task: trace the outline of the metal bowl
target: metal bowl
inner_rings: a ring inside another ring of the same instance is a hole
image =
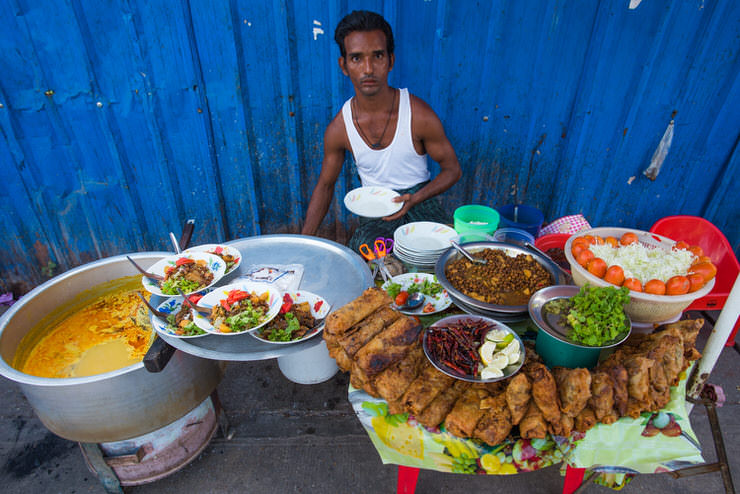
[[[510,314],[526,314],[528,305],[526,304],[512,306],[508,305],[500,305],[483,302],[466,295],[453,286],[450,281],[446,278],[445,269],[448,263],[457,260],[463,256],[453,248],[449,248],[439,259],[435,267],[435,273],[439,282],[448,292],[456,303],[459,301],[469,307],[482,312],[487,315],[495,318],[495,313]],[[465,243],[465,249],[469,252],[474,253],[486,249],[496,249],[504,251],[507,255],[514,257],[520,254],[527,254],[546,269],[553,279],[554,284],[565,284],[566,280],[550,259],[536,252],[517,245],[499,242],[486,241],[480,242]]]
[[[525,360],[526,356],[526,350],[520,337],[515,331],[506,325],[489,317],[466,315],[453,315],[440,319],[434,323],[424,331],[422,344],[423,350],[427,358],[437,370],[453,378],[469,382],[478,383],[491,383],[510,378],[519,371]],[[515,340],[519,342],[521,353],[519,360],[515,363],[504,368],[502,377],[486,379],[482,379],[476,376],[458,374],[433,358],[428,347],[428,335],[431,329],[437,327],[443,327],[463,320],[471,320],[478,321],[482,320],[493,325],[493,329],[505,329],[514,336]]]

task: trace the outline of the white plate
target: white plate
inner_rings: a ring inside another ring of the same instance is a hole
[[[267,301],[269,308],[264,320],[260,324],[241,332],[223,333],[216,329],[205,315],[193,310],[193,319],[196,325],[209,333],[224,336],[230,336],[252,332],[264,325],[277,315],[280,309],[282,302],[281,294],[273,288],[254,282],[241,281],[221,287],[216,288],[201,299],[197,305],[209,309],[220,303],[221,300],[226,300],[230,291],[235,290],[242,290],[251,293],[253,292],[260,295],[266,292],[269,293]]]
[[[329,312],[331,307],[326,300],[319,296],[310,292],[301,290],[293,292],[286,292],[283,296],[283,303],[286,295],[296,304],[306,302],[310,304],[312,316],[316,319],[324,319]],[[282,345],[297,343],[308,339],[318,334],[323,330],[324,326],[323,322],[314,328],[306,333],[302,338],[289,341],[271,341],[260,336],[261,331],[252,332],[251,335],[261,341],[266,343]],[[320,307],[316,310],[315,306],[321,301]],[[275,319],[283,316],[279,313]]]
[[[347,193],[344,198],[344,204],[351,212],[360,216],[372,218],[378,218],[387,216],[397,212],[404,206],[402,202],[392,202],[392,198],[399,197],[398,193],[388,188],[373,186],[371,187],[361,187],[353,190]]]
[[[408,252],[413,252],[417,254],[431,254],[444,252],[451,246],[450,241],[457,238],[457,232],[452,228],[443,224],[431,222],[413,222],[402,226],[396,229],[394,233],[394,247],[398,246],[402,249]]]
[[[431,315],[442,311],[448,308],[453,303],[444,287],[442,291],[432,296],[424,295],[425,299],[423,303],[419,308],[412,310],[400,310],[401,313],[408,315]],[[435,275],[428,273],[407,273],[395,276],[381,286],[385,291],[391,282],[401,285],[401,291],[406,290],[414,284],[419,284],[424,282],[424,280],[428,280],[439,283]],[[424,313],[423,309],[429,302],[434,306],[434,311]]]
[[[171,327],[167,322],[152,314],[150,318],[151,323],[157,332],[166,336],[183,339],[200,337],[208,335],[207,331],[201,334],[191,335],[180,335],[174,332]],[[166,300],[157,307],[158,310],[169,314],[175,314],[180,311],[183,303],[183,297],[177,296]]]
[[[242,259],[241,253],[233,247],[221,244],[204,244],[202,245],[196,246],[186,249],[184,252],[188,253],[193,252],[203,252],[219,256],[220,253],[230,255],[235,258],[234,264],[226,270],[225,275],[227,275],[236,270],[240,266]]]
[[[196,261],[201,260],[206,262],[206,266],[213,275],[213,281],[208,285],[186,293],[187,294],[198,292],[210,287],[217,283],[225,275],[225,263],[220,257],[210,254],[199,252],[187,253],[183,253],[170,256],[162,259],[150,267],[147,272],[158,275],[165,276],[165,267],[174,267],[177,260],[181,258],[188,258]],[[142,276],[142,283],[145,289],[151,293],[157,295],[164,297],[170,297],[178,294],[166,294],[160,289],[159,282],[156,280]]]

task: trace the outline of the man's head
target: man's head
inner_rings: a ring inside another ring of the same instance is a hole
[[[378,30],[382,31],[385,35],[386,41],[386,49],[389,56],[393,55],[394,49],[394,43],[393,34],[390,26],[382,16],[376,13],[368,11],[353,11],[342,19],[337,26],[335,32],[335,40],[339,46],[342,58],[346,58],[347,54],[344,42],[345,38],[351,33],[357,31],[364,31],[366,32]]]

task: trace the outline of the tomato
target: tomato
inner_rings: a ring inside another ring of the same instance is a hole
[[[285,293],[283,297],[283,304],[282,304],[279,312],[280,314],[284,314],[288,312],[292,307],[293,303],[292,299],[288,293]]]
[[[644,288],[644,292],[647,293],[659,295],[664,295],[666,292],[666,286],[664,282],[660,280],[656,279],[651,279],[645,284]]]
[[[578,237],[573,240],[573,241],[571,245],[573,246],[577,245],[581,245],[585,248],[588,248],[590,245],[589,241],[583,237]]]
[[[189,258],[184,257],[182,258],[178,258],[175,263],[176,266],[181,266],[187,264],[192,264],[196,262],[194,260]]]
[[[596,243],[595,237],[591,235],[584,235],[582,238],[587,241],[589,245]]]
[[[600,258],[594,258],[587,262],[586,266],[588,271],[592,274],[600,278],[603,278],[607,270],[607,266],[605,261]]]
[[[164,268],[164,272],[166,276],[167,275],[174,271],[175,271],[176,268],[172,266],[167,266]]]
[[[627,232],[621,236],[620,241],[621,245],[625,246],[637,242],[639,240],[636,234],[632,232]]]
[[[227,300],[223,299],[224,300],[220,300],[220,305],[224,307],[227,311],[231,311],[231,307]]]
[[[615,237],[611,236],[607,236],[604,240],[605,240],[605,243],[613,247],[614,248],[618,248],[619,246],[619,242]]]
[[[688,275],[688,279],[690,283],[689,293],[694,292],[700,289],[705,285],[705,281],[703,276],[699,273],[692,273]]]
[[[318,312],[323,304],[323,300],[319,300],[314,304],[313,308],[315,312]]]
[[[605,242],[603,238],[599,236],[594,236],[594,244],[599,245],[603,245]]]
[[[712,263],[712,261],[710,257],[706,256],[700,256],[693,260],[692,265],[693,265],[705,262],[710,263]]]
[[[689,292],[690,286],[690,282],[688,278],[684,276],[674,276],[669,279],[666,283],[666,295],[679,295],[684,294]]]
[[[422,310],[423,313],[428,313],[436,311],[434,305],[430,302],[431,303],[427,303]]]
[[[687,242],[683,241],[679,241],[675,243],[673,247],[674,250],[685,250],[689,248],[689,244]]]
[[[574,258],[578,258],[577,257],[586,247],[585,248],[582,244],[572,245],[572,249],[571,251]]]
[[[586,266],[588,262],[589,261],[594,258],[594,256],[593,252],[589,249],[585,249],[579,253],[576,259],[577,262],[582,266],[586,267]]]
[[[410,294],[406,291],[402,291],[396,296],[395,301],[395,305],[400,306],[404,305],[407,301]]]
[[[202,294],[193,294],[188,297],[188,300],[194,304],[197,304],[203,296]]]
[[[604,276],[604,280],[608,282],[621,287],[625,280],[624,271],[619,265],[613,265],[608,267]]]
[[[642,285],[640,281],[636,278],[626,278],[623,283],[622,286],[626,287],[630,290],[638,292],[642,292]]]
[[[706,282],[708,282],[716,276],[717,270],[716,266],[710,262],[702,262],[691,266],[689,269],[689,274],[696,273],[701,274]]]
[[[245,291],[236,289],[229,292],[227,297],[227,301],[231,304],[244,299],[250,295]]]
[[[700,257],[704,256],[704,254],[703,250],[700,246],[696,245],[689,247],[689,251],[693,253],[695,256]]]

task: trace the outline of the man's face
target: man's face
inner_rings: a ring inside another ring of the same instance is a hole
[[[371,96],[377,94],[388,86],[387,77],[393,66],[394,56],[388,54],[385,34],[379,30],[373,31],[354,31],[344,38],[344,44],[347,58],[339,57],[339,64],[343,73],[349,77],[356,91],[367,96]]]

